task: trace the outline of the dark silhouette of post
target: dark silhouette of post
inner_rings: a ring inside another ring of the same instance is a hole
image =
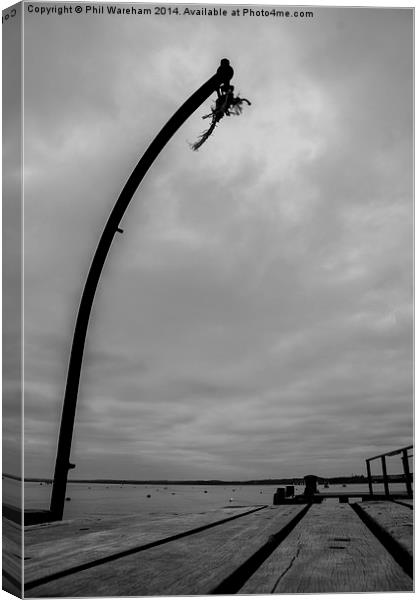
[[[381,458],[382,469],[383,479],[384,488],[386,497],[389,497],[389,482],[386,465],[386,455],[382,455]]]
[[[189,98],[174,114],[151,143],[138,163],[124,187],[108,219],[92,261],[81,299],[75,327],[69,363],[60,428],[50,508],[49,520],[61,520],[63,515],[68,475],[68,471],[76,465],[70,463],[71,446],[84,347],[91,310],[100,275],[115,234],[122,231],[119,226],[122,218],[135,192],[150,167],[162,149],[177,130],[205,100],[223,84],[228,86],[233,75],[233,70],[227,59],[223,59],[216,73],[193,94]]]
[[[305,485],[304,496],[309,497],[307,498],[312,498],[314,495],[319,493],[317,487],[318,477],[313,475],[305,475],[304,478]]]
[[[403,457],[402,455],[402,460],[403,466],[406,485],[407,491],[409,498],[413,498],[413,494],[411,482],[411,476],[409,468],[408,454],[407,449],[402,450]]]
[[[369,491],[370,495],[373,495],[373,490],[372,479],[370,463],[370,459],[366,459],[367,478],[368,478]]]

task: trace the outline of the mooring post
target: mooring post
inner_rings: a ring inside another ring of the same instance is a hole
[[[159,132],[145,152],[127,181],[107,221],[92,261],[81,299],[76,321],[71,350],[62,413],[50,507],[50,520],[62,520],[69,469],[74,467],[70,461],[70,455],[78,392],[87,328],[95,294],[104,263],[116,233],[121,231],[120,222],[137,188],[158,155],[172,136],[194,111],[213,93],[220,89],[221,84],[228,86],[234,73],[228,59],[222,59],[216,73],[193,94],[187,100],[175,113]]]
[[[294,485],[286,485],[285,487],[286,493],[286,497],[293,497],[295,493],[294,489]]]
[[[304,477],[305,486],[304,495],[308,497],[312,497],[316,494],[318,493],[317,485],[318,477],[313,475],[308,475]]]
[[[278,505],[283,504],[286,497],[286,489],[283,485],[282,487],[277,488],[273,498],[273,503],[274,505]]]

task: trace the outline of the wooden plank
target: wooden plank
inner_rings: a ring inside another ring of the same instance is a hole
[[[52,541],[62,540],[66,538],[74,540],[75,536],[80,537],[96,532],[109,531],[123,527],[129,528],[134,524],[147,523],[159,521],[166,521],[175,517],[202,520],[216,521],[227,517],[241,514],[265,505],[252,505],[237,507],[229,506],[221,508],[204,510],[193,513],[174,512],[162,513],[136,513],[114,516],[107,514],[103,514],[41,524],[24,527],[25,545],[30,545]]]
[[[57,597],[70,596],[107,596],[194,595],[204,595],[209,593],[266,544],[275,533],[282,529],[306,507],[286,505],[266,508],[262,510],[199,533],[92,568],[57,579],[30,589],[29,593],[30,597],[49,596]]]
[[[357,516],[350,505],[330,502],[317,505],[313,505],[307,514],[291,533],[240,590],[239,594],[362,592],[408,591],[413,589],[413,581],[401,568]]]
[[[15,580],[20,581],[22,574],[22,531],[21,526],[8,520],[3,517],[2,520],[2,569]]]
[[[43,523],[39,525],[32,525],[25,527],[25,545],[30,545],[42,543],[50,541],[54,542],[65,539],[74,540],[75,536],[81,538],[89,534],[99,531],[109,531],[123,527],[129,528],[134,523],[147,523],[159,521],[166,521],[175,517],[189,517],[193,519],[209,519],[209,522],[231,516],[241,514],[259,506],[255,506],[227,507],[193,513],[134,513],[126,515],[113,516],[107,515],[92,516],[62,521],[54,521],[50,523]]]
[[[343,496],[354,498],[363,498],[367,500],[373,499],[374,500],[379,500],[400,499],[404,501],[408,498],[406,492],[402,492],[392,493],[388,498],[385,493],[386,492],[374,493],[373,498],[369,492],[354,492],[343,490],[345,491],[324,492],[320,492],[315,496],[318,498],[328,499],[332,499],[339,498]]]
[[[2,584],[2,588],[7,592],[14,595],[22,596],[22,531],[21,526],[2,517],[2,567],[3,571]]]
[[[78,531],[94,531],[103,530],[106,526],[104,523],[109,519],[110,527],[117,526],[118,521],[127,522],[136,515],[131,515],[121,518],[111,519],[103,516],[99,517],[85,517],[78,519],[67,520],[28,526],[24,526],[25,545],[31,545],[41,542],[54,541],[68,537],[70,538],[78,535]]]
[[[159,515],[152,519],[147,515],[132,515],[128,517],[114,519],[74,520],[62,524],[40,525],[25,529],[25,584],[65,569],[70,569],[89,562],[99,560],[114,554],[127,551],[149,544],[201,527],[217,523],[222,520],[237,517],[259,509],[256,505],[248,507],[220,509],[198,513],[179,515]],[[83,552],[79,551],[83,546]]]
[[[81,518],[59,521],[28,526],[24,527],[25,539],[25,543],[30,545],[42,542],[55,541],[58,539],[70,538],[74,539],[75,536],[84,536],[87,532],[91,533],[98,531],[116,529],[125,525],[129,527],[130,523],[135,522],[139,523],[155,520],[161,518],[167,518],[170,513],[166,513],[161,515],[133,513],[121,516],[100,515],[96,516],[86,516]],[[175,516],[180,513],[173,514]]]
[[[412,508],[414,507],[414,503],[413,499],[405,498],[403,499],[399,499],[395,502],[398,504],[402,504],[400,505],[407,506]]]
[[[360,505],[360,509],[364,511],[378,526],[389,534],[397,544],[399,544],[412,558],[413,554],[413,512],[410,508],[391,502],[364,502]]]

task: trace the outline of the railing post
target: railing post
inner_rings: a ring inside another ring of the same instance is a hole
[[[368,479],[369,491],[370,495],[373,495],[372,474],[371,476],[370,460],[368,459],[366,459],[366,463],[367,475]]]
[[[384,454],[381,458],[382,467],[383,479],[384,487],[386,496],[389,497],[389,485],[387,472],[386,467],[386,457]]]
[[[403,452],[402,460],[405,478],[406,483],[407,493],[411,499],[413,495],[411,481],[411,477],[409,469],[408,452],[406,449]]]

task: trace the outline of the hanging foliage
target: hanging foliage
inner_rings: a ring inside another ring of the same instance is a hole
[[[242,105],[245,103],[251,106],[251,101],[233,95],[234,86],[228,85],[222,85],[218,91],[218,96],[214,105],[211,109],[211,113],[202,117],[204,119],[211,118],[211,123],[209,128],[200,135],[198,140],[193,144],[189,144],[194,151],[197,151],[213,132],[220,120],[225,116],[236,115],[240,115],[243,109]]]

